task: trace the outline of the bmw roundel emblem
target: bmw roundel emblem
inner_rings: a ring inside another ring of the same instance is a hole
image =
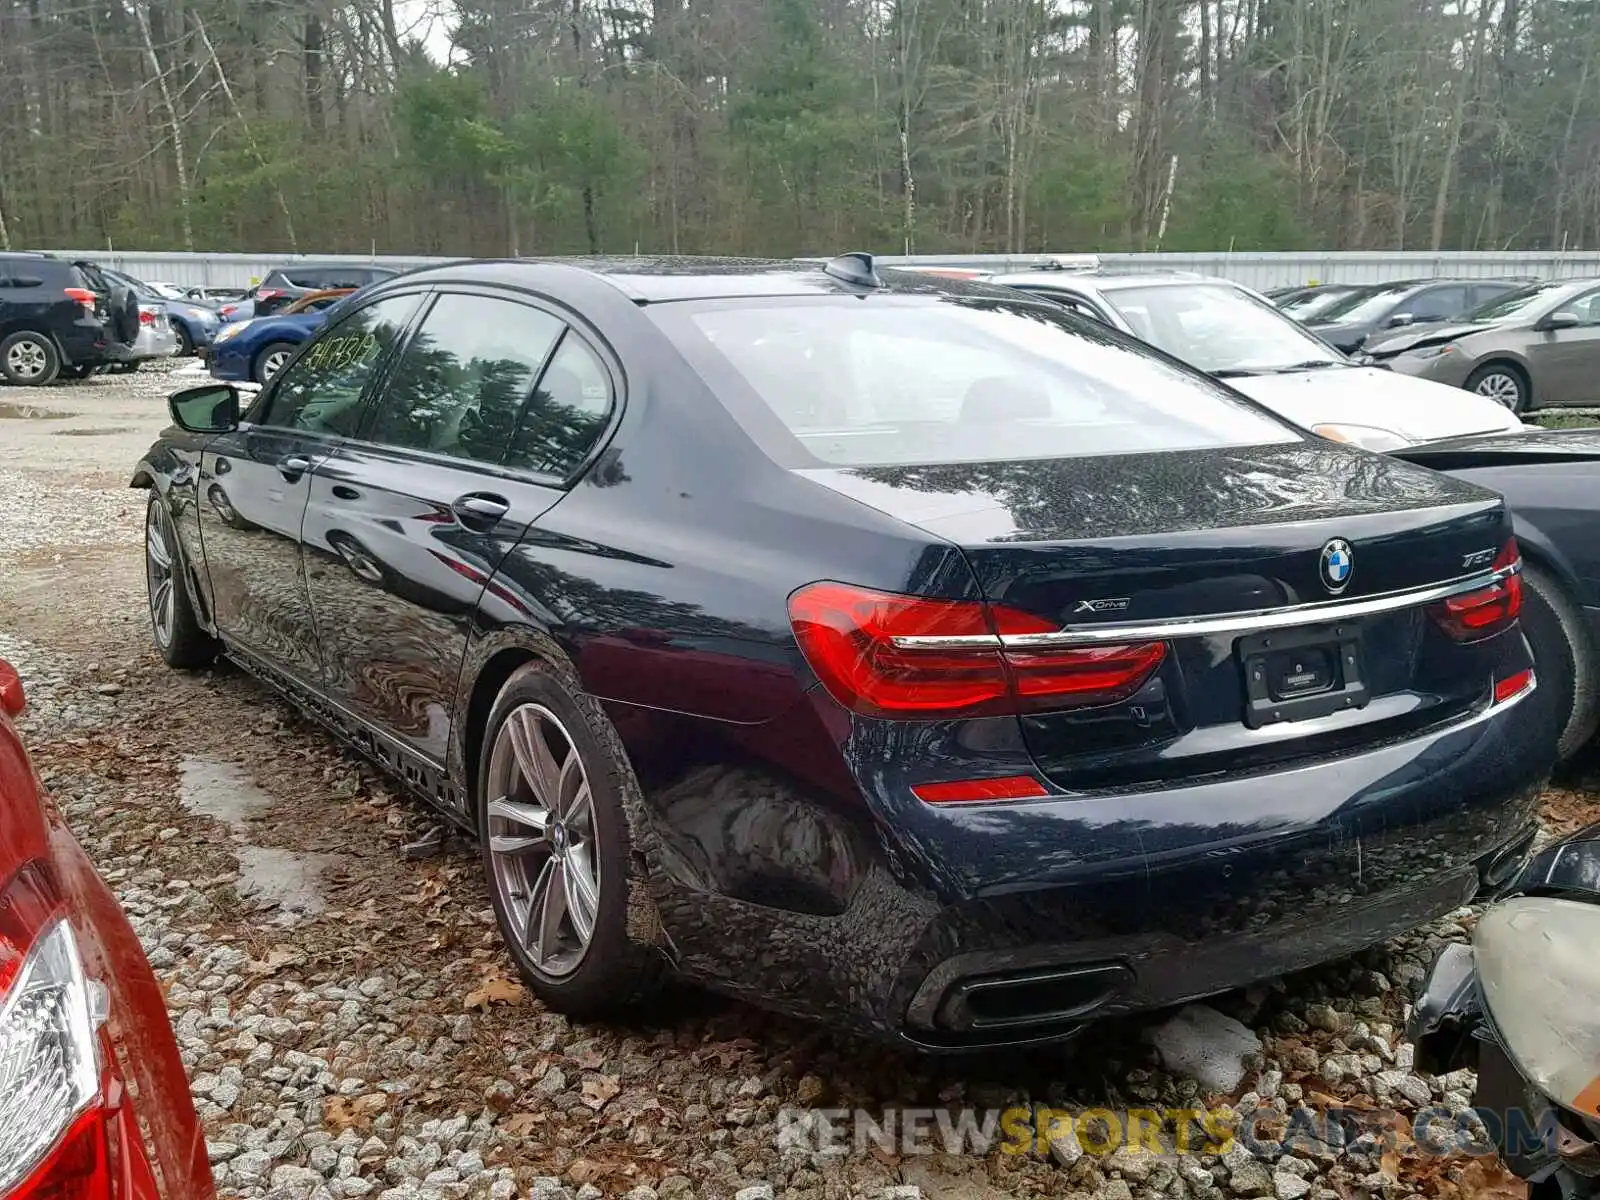
[[[1345,540],[1335,538],[1325,543],[1320,554],[1320,576],[1323,584],[1330,593],[1337,594],[1345,589],[1353,575],[1354,563],[1352,546]]]

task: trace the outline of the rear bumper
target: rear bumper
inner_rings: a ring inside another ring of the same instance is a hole
[[[1290,770],[1268,771],[1149,791],[937,808],[880,779],[865,797],[876,820],[841,813],[837,801],[811,802],[773,778],[729,796],[714,781],[689,802],[703,828],[719,827],[722,845],[667,854],[657,867],[658,901],[680,968],[714,987],[775,1008],[932,1049],[1023,1043],[1069,1036],[1090,1018],[1170,1005],[1340,957],[1416,926],[1465,903],[1527,850],[1548,753],[1519,735],[1512,702],[1435,733]],[[758,869],[745,862],[733,887],[725,868],[737,831],[710,810],[727,798],[753,827],[778,813],[791,841]],[[840,901],[832,911],[815,887],[797,886],[801,865]],[[684,833],[667,808],[665,840],[681,851]]]

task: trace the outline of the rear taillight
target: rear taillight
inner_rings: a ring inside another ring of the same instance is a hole
[[[1514,537],[1507,542],[1491,567],[1499,577],[1486,587],[1444,600],[1430,607],[1429,612],[1437,623],[1454,639],[1461,642],[1474,642],[1505,632],[1516,624],[1523,600],[1520,553]]]
[[[68,287],[63,290],[66,298],[74,301],[84,308],[87,313],[93,314],[96,308],[97,298],[93,290],[75,287]]]
[[[262,287],[255,294],[256,301],[265,301],[279,296],[283,294],[280,290]]]
[[[898,719],[939,719],[1045,711],[1112,703],[1132,695],[1160,665],[1167,651],[1164,642],[1060,648],[1007,648],[1002,637],[1055,631],[1051,622],[1017,610],[976,602],[923,599],[830,582],[803,586],[789,598],[789,616],[801,651],[831,696],[861,715]]]
[[[155,311],[147,308],[140,308],[139,313],[139,321],[141,325],[154,325],[157,319],[157,315]]]
[[[104,989],[86,978],[72,929],[52,888],[36,868],[25,868],[0,897],[0,1195],[12,1200],[105,1200],[113,1194],[108,1152],[110,1125],[102,1101],[98,1029],[104,1018]]]

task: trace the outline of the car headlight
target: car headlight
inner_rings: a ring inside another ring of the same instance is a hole
[[[1453,343],[1429,345],[1415,348],[1403,352],[1405,357],[1424,360],[1440,357],[1457,352],[1459,347]]]
[[[252,323],[249,319],[224,326],[218,333],[215,339],[218,343],[229,340],[241,333]]]
[[[1344,423],[1325,423],[1314,426],[1312,432],[1329,440],[1359,446],[1373,451],[1386,452],[1410,445],[1410,440],[1392,431],[1372,426]]]
[[[1479,920],[1473,938],[1474,957],[1486,1007],[1510,1055],[1525,1077],[1556,1103],[1588,1116],[1600,1116],[1600,1021],[1595,1018],[1594,998],[1600,991],[1600,907],[1575,901],[1540,897],[1518,897],[1491,907]]]

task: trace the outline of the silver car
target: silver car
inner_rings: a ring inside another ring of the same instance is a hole
[[[1459,387],[1492,399],[1516,414],[1542,407],[1600,404],[1600,278],[1537,282],[1490,300],[1456,320],[1418,326],[1367,344],[1366,352],[1399,374]]]
[[[1360,364],[1325,343],[1258,294],[1228,280],[1177,274],[1126,275],[1046,271],[988,277],[989,282],[1020,288],[1133,335],[1227,383],[1282,416],[1325,437],[1382,452],[1442,438],[1518,430],[1523,425],[1513,413],[1491,401]]]

